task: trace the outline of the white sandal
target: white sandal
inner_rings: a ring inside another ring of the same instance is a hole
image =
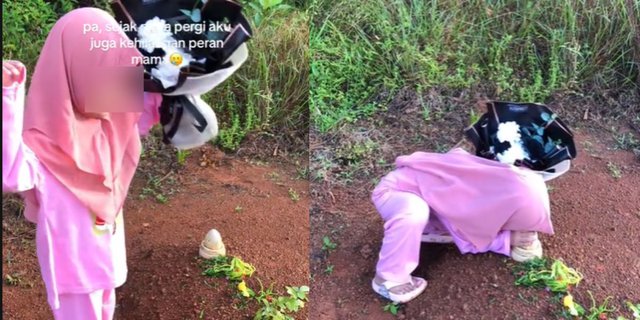
[[[417,277],[411,277],[410,282],[404,283],[399,283],[390,281],[386,281],[379,285],[374,278],[372,281],[372,287],[374,291],[387,299],[391,300],[392,302],[401,304],[406,303],[412,300],[422,293],[426,289],[427,285],[427,280]],[[396,287],[409,284],[415,288],[407,292],[401,294],[397,294],[390,291],[392,289]]]
[[[540,240],[536,239],[530,245],[526,246],[515,246],[511,248],[511,258],[518,262],[525,262],[531,260],[535,258],[541,258],[543,253],[542,245]]]

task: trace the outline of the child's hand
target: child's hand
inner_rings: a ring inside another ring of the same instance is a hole
[[[15,83],[20,81],[22,78],[26,69],[24,65],[20,62],[11,60],[5,61],[3,60],[2,64],[3,74],[3,79],[2,81],[3,87],[7,87],[11,86]]]

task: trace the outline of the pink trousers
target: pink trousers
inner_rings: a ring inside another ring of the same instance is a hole
[[[376,268],[376,275],[385,280],[400,283],[410,282],[412,272],[418,267],[423,233],[432,233],[439,234],[448,233],[453,237],[454,241],[462,253],[477,253],[489,251],[509,255],[510,231],[503,231],[499,233],[489,247],[479,249],[474,247],[451,230],[446,221],[442,221],[432,213],[429,206],[424,199],[413,193],[394,190],[383,185],[376,188],[372,195],[372,200],[384,222],[384,236]]]
[[[115,289],[97,291],[87,294],[63,294],[59,295],[60,307],[52,311],[56,320],[109,320],[113,319],[116,301],[115,296]]]

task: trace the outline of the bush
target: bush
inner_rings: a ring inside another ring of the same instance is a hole
[[[7,0],[2,2],[2,22],[3,60],[9,59],[20,60],[32,72],[42,47],[49,31],[57,19],[58,15],[51,4],[41,0]]]

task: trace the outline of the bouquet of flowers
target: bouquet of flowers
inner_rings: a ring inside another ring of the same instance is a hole
[[[144,57],[143,62],[145,71],[144,90],[163,94],[163,101],[160,110],[165,143],[171,144],[180,149],[190,149],[200,146],[216,137],[218,132],[217,118],[211,107],[202,100],[199,96],[212,90],[229,77],[246,61],[248,54],[246,43],[251,37],[252,32],[248,22],[242,14],[242,6],[237,2],[230,0],[113,0],[111,6],[120,24],[130,26],[125,33],[135,44]]]
[[[488,110],[478,121],[465,130],[465,135],[474,145],[478,156],[518,166],[524,166],[537,171],[546,171],[552,174],[560,163],[577,157],[572,133],[564,123],[546,106],[532,103],[500,102],[494,101],[487,104]]]
[[[242,14],[242,5],[231,0],[114,0],[111,5],[117,21],[124,25],[130,25],[126,34],[137,46],[148,62],[144,64],[145,72],[145,91],[162,93],[168,95],[203,94],[211,90],[236,71],[239,66],[246,60],[248,54],[245,42],[251,38],[252,31],[248,22]]]

